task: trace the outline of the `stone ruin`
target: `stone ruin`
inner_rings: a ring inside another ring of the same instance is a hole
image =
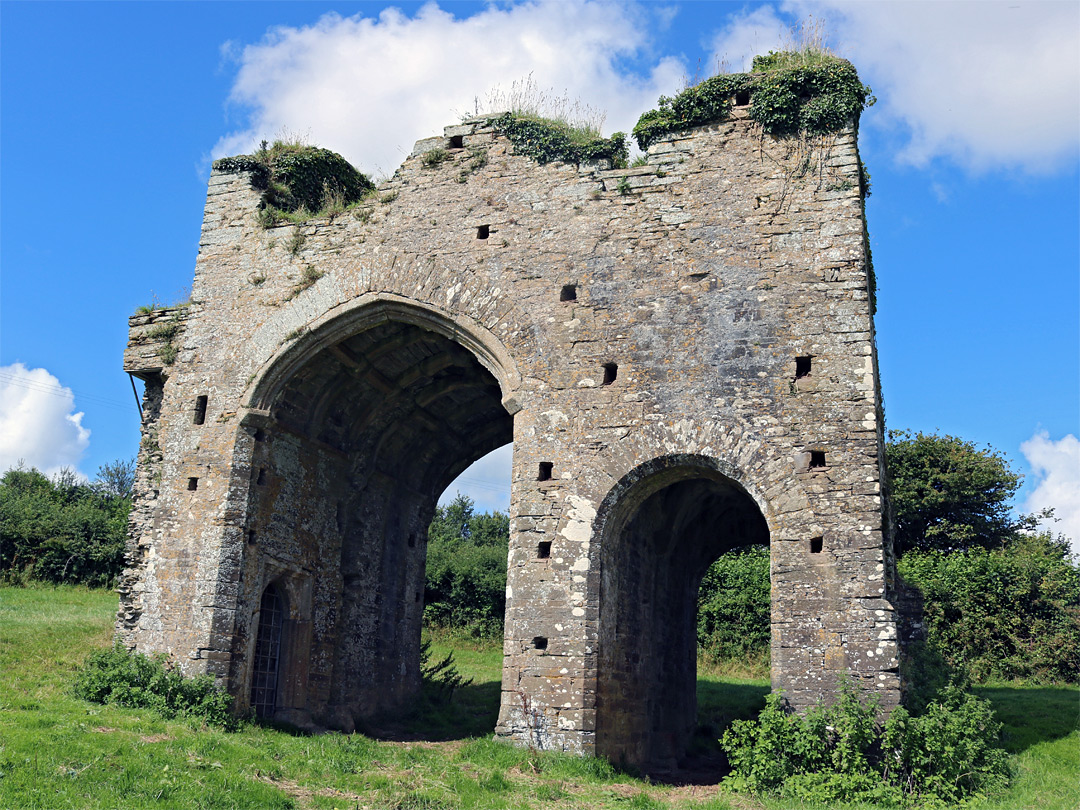
[[[632,168],[536,162],[520,154],[481,116],[421,142],[374,198],[338,217],[265,228],[259,224],[260,194],[246,171],[211,174],[190,305],[131,317],[124,369],[145,382],[138,476],[117,631],[128,647],[167,653],[188,673],[211,673],[236,697],[237,706],[301,726],[351,730],[366,717],[407,703],[418,691],[427,529],[440,494],[472,461],[513,442],[511,520],[501,706],[496,734],[523,743],[661,768],[681,757],[696,720],[696,590],[706,568],[724,551],[755,542],[770,546],[772,684],[797,708],[831,696],[843,674],[877,694],[885,711],[899,701],[897,594],[883,491],[883,433],[856,131],[784,140],[764,135],[738,106],[728,121],[660,138]]]

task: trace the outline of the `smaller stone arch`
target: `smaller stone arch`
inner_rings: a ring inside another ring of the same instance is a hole
[[[595,681],[595,753],[649,771],[672,770],[683,755],[696,724],[696,604],[698,588],[706,569],[722,552],[750,544],[768,544],[770,540],[767,505],[747,487],[736,467],[720,459],[701,455],[677,454],[652,459],[625,475],[608,493],[597,512],[591,591],[599,595]]]

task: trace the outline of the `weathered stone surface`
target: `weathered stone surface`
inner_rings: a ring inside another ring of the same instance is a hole
[[[651,147],[647,165],[630,169],[533,163],[477,118],[422,142],[378,195],[335,219],[262,229],[257,222],[258,194],[245,173],[211,175],[192,298],[171,337],[176,362],[165,364],[149,331],[172,312],[133,317],[124,367],[147,381],[136,499],[117,629],[129,645],[172,654],[186,671],[215,673],[245,708],[250,698],[262,595],[272,583],[285,600],[275,711],[295,722],[351,729],[363,716],[406,702],[417,690],[427,528],[441,490],[472,461],[508,441],[514,444],[503,694],[498,733],[531,744],[664,766],[681,755],[694,722],[694,603],[701,574],[718,553],[746,542],[772,542],[773,683],[798,707],[829,696],[840,673],[850,673],[892,706],[899,696],[894,581],[882,500],[882,430],[854,131],[802,143],[765,137],[739,112],[731,122],[670,136]],[[424,166],[423,153],[448,149],[438,166]]]

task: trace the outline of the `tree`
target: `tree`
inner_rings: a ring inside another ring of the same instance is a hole
[[[467,631],[477,636],[498,636],[502,630],[505,605],[506,571],[509,536],[509,517],[501,512],[477,514],[472,499],[459,494],[449,505],[438,507],[429,528],[428,537],[425,601],[425,624]]]
[[[1007,460],[992,448],[979,449],[974,444],[953,436],[892,431],[886,447],[886,462],[889,476],[891,500],[896,519],[895,551],[899,556],[911,549],[947,551],[973,547],[998,548],[1027,523],[1011,518],[1009,502],[1019,488],[1022,477],[1011,469]]]

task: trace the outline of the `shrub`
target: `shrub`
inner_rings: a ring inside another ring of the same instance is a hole
[[[971,548],[952,552],[912,550],[897,563],[900,576],[923,592],[928,647],[954,667],[964,669],[973,680],[1022,678],[1038,682],[1075,681],[1080,677],[1080,568],[1071,561],[1066,541],[1043,534],[1031,535],[1017,534],[998,549]]]
[[[295,141],[278,140],[271,144],[263,143],[254,154],[223,158],[214,162],[213,168],[223,171],[251,171],[253,185],[264,192],[260,221],[266,227],[281,221],[292,221],[298,219],[293,214],[300,213],[301,219],[340,213],[343,207],[358,201],[374,190],[374,184],[340,155],[334,152]]]
[[[31,579],[55,583],[83,584],[95,587],[109,586],[123,570],[128,515],[131,505],[129,490],[120,491],[106,480],[106,467],[99,474],[99,480],[93,484],[80,484],[73,473],[62,473],[50,479],[37,470],[19,467],[8,470],[0,479],[0,578],[13,583]]]
[[[817,706],[801,715],[785,710],[781,693],[768,695],[765,708],[756,720],[735,720],[720,740],[733,771],[724,781],[728,788],[816,803],[867,802],[914,806],[953,806],[969,797],[984,795],[1006,786],[1008,776],[1005,753],[998,745],[1000,729],[987,702],[951,686],[940,699],[929,704],[924,714],[916,716],[898,707],[882,727],[876,721],[876,701],[862,699],[852,684],[843,684],[837,701],[829,706]]]
[[[476,514],[471,499],[459,495],[453,502],[437,510],[428,532],[428,543],[424,621],[428,626],[464,630],[477,637],[495,637],[501,635],[505,608],[506,570],[509,536],[509,518],[503,513]]]
[[[92,702],[132,708],[149,708],[167,719],[178,717],[203,719],[209,724],[229,729],[237,727],[231,711],[233,698],[214,686],[214,679],[208,675],[185,677],[178,668],[169,665],[164,655],[149,657],[140,653],[130,652],[117,643],[113,648],[98,650],[89,655],[82,669],[77,673],[73,690],[76,697]]]
[[[722,554],[709,568],[702,580],[698,596],[697,631],[699,649],[708,658],[718,662],[735,659],[743,660],[768,653],[770,639],[770,610],[769,547],[755,546]]]
[[[730,113],[732,100],[737,94],[748,93],[752,101],[748,115],[760,124],[767,135],[786,136],[802,132],[814,134],[837,131],[852,122],[856,123],[863,109],[874,102],[870,88],[862,85],[853,66],[847,61],[826,53],[818,53],[813,60],[806,55],[781,52],[755,57],[751,74],[724,74],[709,78],[673,97],[660,97],[657,108],[642,115],[632,131],[642,151],[664,134],[725,120]]]

